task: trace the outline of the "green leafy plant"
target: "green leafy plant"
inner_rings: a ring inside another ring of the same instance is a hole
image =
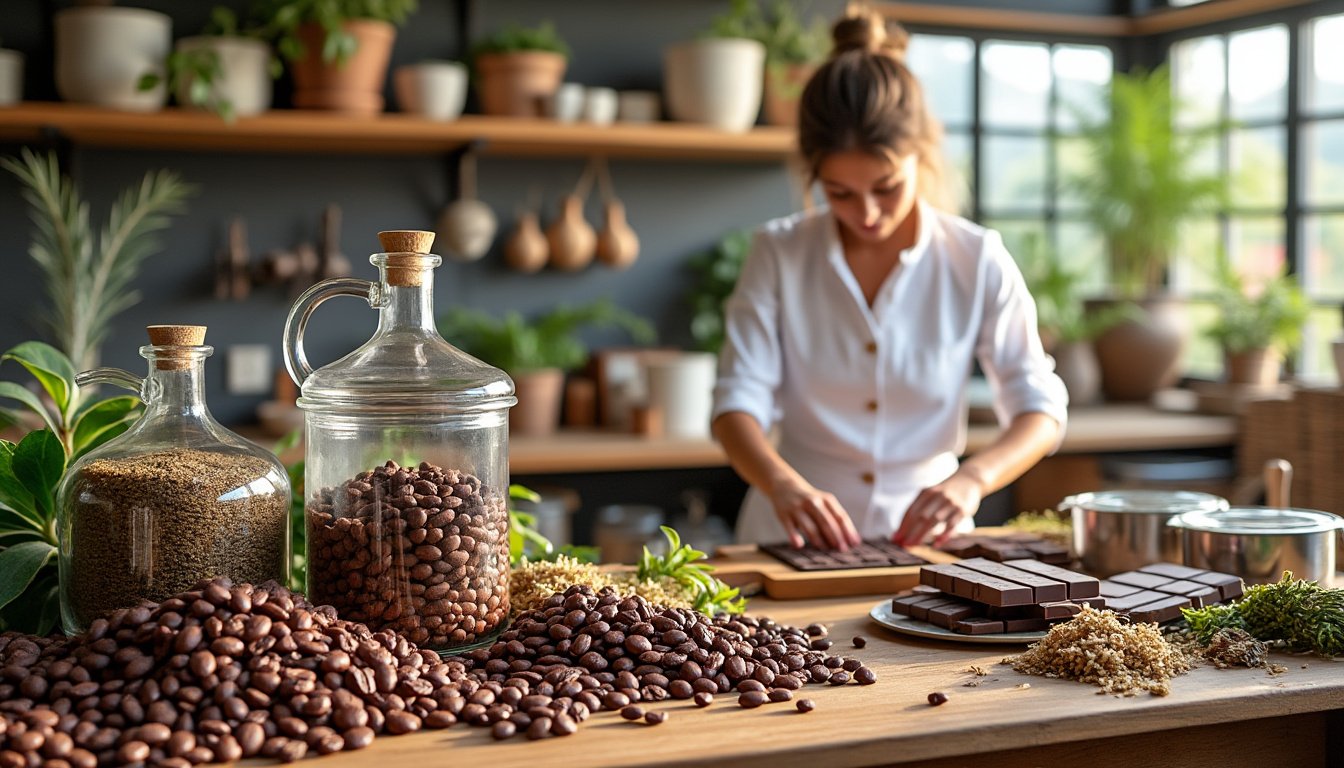
[[[96,367],[99,346],[110,329],[114,317],[140,300],[140,294],[131,287],[145,259],[158,252],[156,233],[167,228],[172,214],[181,213],[193,188],[167,170],[148,173],[138,187],[125,191],[112,207],[107,226],[95,237],[89,218],[89,207],[69,178],[61,174],[54,152],[41,157],[24,148],[18,158],[0,158],[0,165],[21,180],[24,198],[29,204],[33,231],[29,254],[44,274],[51,315],[48,319],[57,344],[79,369]]]
[[[187,104],[215,113],[229,123],[235,119],[234,107],[230,99],[215,96],[216,85],[224,75],[218,51],[208,48],[195,48],[186,50],[174,50],[167,57],[164,64],[164,73],[150,72],[142,75],[138,83],[138,90],[148,91],[165,82],[170,94],[177,94],[182,83],[187,83]],[[236,13],[230,7],[216,6],[211,13],[211,20],[202,31],[203,35],[214,37],[257,37],[260,33],[256,30],[240,30]],[[279,74],[276,61],[272,67],[273,77]]]
[[[1273,349],[1285,353],[1293,351],[1300,345],[1304,326],[1310,315],[1310,302],[1292,276],[1281,274],[1265,282],[1258,292],[1251,290],[1244,278],[1235,271],[1224,256],[1219,261],[1217,273],[1217,288],[1214,298],[1219,317],[1207,330],[1208,335],[1220,344],[1227,353],[1236,354],[1258,349]]]
[[[0,440],[0,630],[12,629],[44,635],[52,630],[59,616],[58,547],[56,492],[68,466],[77,458],[124,432],[140,414],[138,399],[125,395],[99,401],[80,395],[71,361],[57,350],[40,342],[25,342],[6,352],[0,361],[16,361],[35,378],[49,402],[14,382],[0,382],[0,396],[35,414],[45,427],[30,432],[16,443]],[[21,421],[18,412],[4,409],[10,423]]]
[[[704,36],[718,38],[741,38],[760,41],[766,34],[766,23],[756,0],[730,0],[728,10],[713,18]]]
[[[712,575],[714,568],[698,561],[706,559],[707,555],[703,552],[682,544],[678,532],[667,526],[659,526],[668,542],[668,554],[661,556],[655,555],[645,546],[638,566],[637,577],[641,582],[669,578],[695,594],[693,608],[711,615],[719,612],[740,613],[745,610],[746,599],[739,596],[739,590],[729,586]]]
[[[586,362],[589,351],[577,333],[585,327],[612,327],[624,329],[639,343],[650,343],[656,338],[649,322],[603,299],[582,307],[561,306],[529,322],[520,313],[510,312],[501,320],[480,311],[454,309],[438,323],[442,335],[472,355],[512,373],[551,368],[571,370]]]
[[[1173,123],[1178,106],[1166,66],[1152,70],[1114,74],[1108,93],[1109,116],[1099,118],[1075,104],[1070,105],[1080,125],[1080,138],[1089,160],[1088,168],[1067,181],[1085,207],[1087,217],[1106,241],[1110,257],[1110,273],[1113,286],[1123,298],[1137,298],[1155,294],[1162,285],[1181,224],[1195,214],[1213,209],[1225,198],[1225,185],[1219,175],[1198,170],[1200,151],[1206,146],[1213,130],[1181,131]]]
[[[541,51],[557,53],[568,58],[571,53],[570,47],[560,36],[552,22],[545,21],[534,27],[527,27],[516,24],[509,24],[477,43],[472,50],[473,57],[484,54],[500,54],[527,51]]]
[[[1322,587],[1317,582],[1294,578],[1291,572],[1286,571],[1277,583],[1250,586],[1239,601],[1231,605],[1217,605],[1196,609],[1182,609],[1191,632],[1198,641],[1207,644],[1219,630],[1236,628],[1245,630],[1258,640],[1279,643],[1294,651],[1310,651],[1322,656],[1331,657],[1344,655],[1344,589]]]
[[[691,307],[691,334],[698,349],[717,353],[722,346],[725,336],[724,303],[733,292],[751,246],[751,233],[746,230],[737,230],[728,234],[710,250],[692,257],[688,265],[696,278],[688,297]]]
[[[1137,318],[1141,313],[1136,305],[1125,301],[1088,312],[1083,296],[1084,270],[1069,270],[1055,251],[1046,246],[1042,237],[1033,236],[1028,239],[1023,258],[1025,262],[1024,276],[1036,304],[1038,324],[1042,334],[1064,343],[1090,342],[1112,327],[1124,321]]]
[[[832,43],[830,25],[824,17],[815,15],[809,24],[804,24],[790,0],[777,0],[772,4],[770,14],[761,16],[758,39],[766,46],[768,66],[780,66],[810,64],[820,62],[827,56]]]
[[[274,40],[277,49],[284,58],[291,61],[303,58],[307,52],[297,34],[298,27],[315,22],[323,28],[324,34],[321,56],[324,62],[344,65],[357,50],[358,40],[343,28],[344,22],[351,20],[375,20],[400,25],[418,8],[418,0],[261,0],[254,8],[258,33],[264,38]]]

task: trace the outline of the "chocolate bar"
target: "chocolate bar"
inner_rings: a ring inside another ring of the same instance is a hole
[[[801,571],[816,571],[896,567],[923,565],[927,561],[884,539],[867,540],[845,552],[826,550],[810,546],[795,550],[789,543],[760,545],[760,550]]]
[[[1026,605],[1035,602],[1033,588],[957,564],[938,564],[921,567],[921,583],[934,586],[946,593],[992,606]]]
[[[1242,596],[1244,588],[1241,579],[1237,576],[1166,563],[1158,563],[1145,566],[1137,570],[1114,575],[1100,584],[1100,593],[1108,598],[1108,608],[1128,615],[1133,621],[1154,622],[1160,623],[1180,618],[1182,608],[1201,607]]]
[[[1100,583],[1096,578],[1048,564],[1033,560],[1012,560],[1003,564],[1041,576],[1063,582],[1068,586],[1068,599],[1074,600],[1084,598],[1096,597],[1100,595]]]
[[[960,561],[958,566],[983,573],[1005,581],[1022,585],[1032,590],[1032,602],[1037,603],[1061,600],[1068,598],[1068,585],[1060,581],[1041,576],[1035,573],[981,558],[973,558]]]
[[[938,549],[961,558],[974,558],[979,557],[998,562],[1016,559],[1035,559],[1054,564],[1067,564],[1070,558],[1068,548],[1028,533],[1010,533],[997,535],[979,535],[969,534],[952,537]]]

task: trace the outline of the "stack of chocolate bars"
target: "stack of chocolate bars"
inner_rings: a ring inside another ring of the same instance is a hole
[[[1075,616],[1084,605],[1115,610],[1136,622],[1163,622],[1181,617],[1180,608],[1226,601],[1241,595],[1242,586],[1239,577],[1170,564],[1156,564],[1103,581],[1035,560],[1023,559],[999,563],[985,558],[972,558],[952,564],[927,565],[920,569],[921,585],[892,599],[892,611],[965,635],[1044,631],[1051,623]]]
[[[860,545],[843,552],[808,546],[798,549],[787,543],[759,545],[760,550],[801,571],[819,571],[914,566],[929,562],[884,539],[864,540]]]
[[[1030,533],[1010,533],[1008,534],[984,535],[971,534],[954,536],[940,546],[939,550],[963,559],[982,558],[998,562],[1025,559],[1034,559],[1057,565],[1068,565],[1071,556],[1067,546],[1046,540]]]

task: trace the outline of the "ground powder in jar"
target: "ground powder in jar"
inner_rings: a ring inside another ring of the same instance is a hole
[[[1115,613],[1085,607],[1074,619],[1052,626],[1046,637],[1034,644],[1023,654],[1003,660],[1019,672],[1051,678],[1064,678],[1099,685],[1102,693],[1133,695],[1142,690],[1159,696],[1170,694],[1170,678],[1190,670],[1190,659],[1176,646],[1163,637],[1156,624],[1123,622]]]
[[[289,554],[288,519],[290,500],[287,489],[265,479],[278,470],[260,457],[196,450],[178,450],[114,459],[96,459],[80,469],[68,496],[70,566],[65,595],[80,627],[112,610],[132,606],[143,600],[158,601],[189,589],[200,580],[220,576],[253,583],[287,579]]]
[[[391,628],[421,646],[441,650],[485,641],[502,628],[509,615],[508,512],[504,496],[472,474],[423,462],[416,467],[402,467],[393,460],[364,472],[334,488],[324,488],[309,502],[306,516],[308,541],[308,593],[313,602],[335,606],[342,618],[368,624],[373,630]]]

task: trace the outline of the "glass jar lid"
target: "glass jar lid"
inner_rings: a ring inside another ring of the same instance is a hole
[[[1186,491],[1142,490],[1112,490],[1106,491],[1081,493],[1066,498],[1058,505],[1061,512],[1076,508],[1112,513],[1145,513],[1176,514],[1201,511],[1208,512],[1227,509],[1229,504],[1226,499],[1212,494]]]
[[[1248,535],[1298,535],[1328,532],[1344,527],[1344,518],[1327,512],[1307,509],[1247,506],[1220,510],[1189,512],[1174,518],[1168,524],[1193,531]]]

